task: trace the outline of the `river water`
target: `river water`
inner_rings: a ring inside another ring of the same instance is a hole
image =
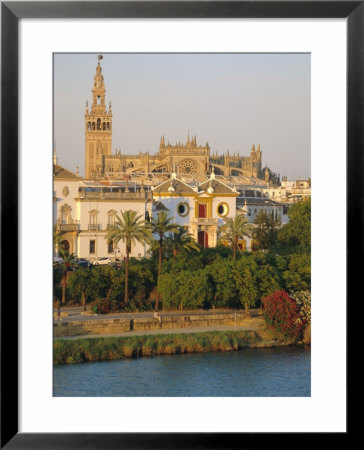
[[[262,397],[298,397],[311,396],[311,354],[309,345],[300,347],[282,347],[266,349],[244,349],[240,351],[217,353],[205,353],[169,355],[77,364],[54,367],[54,396],[99,397],[143,397],[152,396],[175,397],[185,396]]]

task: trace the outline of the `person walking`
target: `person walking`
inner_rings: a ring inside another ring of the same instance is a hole
[[[161,319],[160,315],[158,311],[155,311],[153,318],[158,319],[161,324]]]

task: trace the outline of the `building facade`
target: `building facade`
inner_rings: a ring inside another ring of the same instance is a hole
[[[185,227],[196,241],[203,247],[215,247],[217,244],[218,227],[223,224],[224,219],[228,217],[234,217],[236,208],[236,197],[240,194],[235,190],[215,179],[214,174],[211,174],[210,179],[194,187],[191,186],[178,179],[175,172],[170,179],[158,186],[153,191],[153,197],[155,201],[162,203],[177,224]]]

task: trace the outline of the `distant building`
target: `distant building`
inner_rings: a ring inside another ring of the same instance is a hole
[[[244,214],[248,219],[250,223],[254,223],[257,214],[261,211],[265,211],[266,213],[271,215],[275,218],[280,220],[282,225],[288,222],[287,209],[283,204],[272,200],[259,190],[257,189],[243,189],[245,190],[240,190],[239,195],[236,200],[236,214]],[[257,249],[257,244],[252,238],[245,238],[244,242],[240,242],[240,248],[249,251]]]
[[[239,177],[240,183],[249,184],[256,184],[256,180],[262,180],[277,184],[279,180],[276,174],[266,168],[262,171],[262,152],[259,144],[256,149],[253,145],[249,156],[239,156],[239,154],[230,154],[229,150],[221,155],[211,154],[209,144],[198,145],[196,135],[192,136],[188,135],[185,143],[177,142],[174,146],[165,140],[165,136],[161,137],[158,151],[153,156],[147,152],[134,155],[123,154],[119,151],[112,155],[112,112],[111,101],[107,107],[105,99],[106,91],[100,60],[97,65],[92,90],[93,97],[90,109],[86,101],[85,120],[85,176],[86,180],[116,179],[136,179],[156,185],[174,173],[181,177],[191,177],[195,180],[202,181],[213,172],[217,175],[228,177]]]
[[[280,186],[270,186],[261,190],[271,199],[281,203],[290,204],[299,202],[305,200],[311,196],[311,179],[305,180],[300,179],[292,181],[288,181],[284,176]]]

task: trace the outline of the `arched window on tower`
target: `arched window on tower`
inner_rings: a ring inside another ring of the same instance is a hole
[[[95,122],[92,122],[92,130],[95,130]]]
[[[101,105],[101,97],[99,96],[97,96],[97,105]]]
[[[88,122],[88,130],[91,130],[91,122]]]
[[[103,123],[103,130],[107,129],[106,128],[106,125],[104,121]]]
[[[109,122],[107,122],[106,127],[107,131],[108,130],[110,129],[110,125]]]
[[[101,120],[99,117],[97,120],[97,130],[101,130]]]

